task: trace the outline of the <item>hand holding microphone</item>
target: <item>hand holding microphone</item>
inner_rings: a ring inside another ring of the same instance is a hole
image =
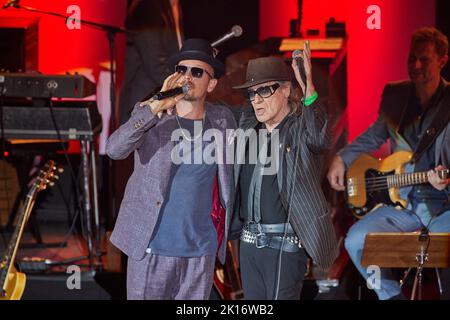
[[[305,41],[303,50],[295,50],[292,55],[292,67],[294,71],[297,80],[303,92],[305,98],[311,96],[315,91],[314,85],[312,81],[312,72],[311,53],[309,43],[309,41]]]
[[[175,106],[187,93],[191,87],[187,82],[187,80],[183,74],[179,73],[174,73],[165,79],[162,87],[160,92],[156,94],[149,99],[145,101],[140,103],[140,107],[148,106],[153,114],[160,118],[165,110],[170,115],[171,115]]]

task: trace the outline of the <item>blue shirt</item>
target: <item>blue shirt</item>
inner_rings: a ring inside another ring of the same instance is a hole
[[[437,91],[431,99],[429,104],[424,109],[420,104],[415,94],[411,96],[408,107],[408,120],[403,129],[403,135],[414,151],[415,150],[421,138],[429,127],[438,111],[438,105],[443,93],[443,85],[442,81]],[[431,215],[434,216],[448,209],[447,200],[447,194],[445,190],[441,191],[434,188],[431,184],[427,183],[414,186],[409,194],[410,201],[414,203],[426,203]],[[435,142],[429,148],[424,151],[422,155],[415,164],[414,169],[415,172],[429,171],[437,166],[435,155]]]
[[[200,137],[194,141],[189,141],[183,136],[177,144],[175,149],[182,158],[186,160],[179,164],[172,164],[170,186],[160,213],[159,218],[149,245],[152,253],[166,256],[185,257],[198,257],[206,255],[215,255],[217,250],[217,234],[211,218],[214,179],[217,172],[217,164],[203,161],[196,162],[207,146],[214,142],[203,141],[199,134],[194,131],[194,120],[178,118],[182,128],[187,130],[186,135],[189,139]]]

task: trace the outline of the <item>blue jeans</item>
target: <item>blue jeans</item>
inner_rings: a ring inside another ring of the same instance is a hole
[[[366,216],[351,227],[345,239],[345,246],[353,263],[364,278],[367,279],[370,274],[367,274],[366,269],[361,266],[361,260],[364,244],[366,234],[373,232],[410,232],[418,230],[424,225],[429,227],[430,232],[450,232],[450,211],[446,211],[433,219],[428,215],[428,211],[422,202],[413,206],[409,205],[407,210],[398,210],[390,206],[382,206],[371,212]],[[380,289],[374,289],[380,300],[388,299],[396,295],[400,294],[401,291],[398,279],[395,279],[390,269],[384,268],[381,271],[381,278]]]

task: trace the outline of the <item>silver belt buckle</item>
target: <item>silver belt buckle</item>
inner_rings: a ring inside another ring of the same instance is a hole
[[[265,234],[261,233],[256,235],[255,244],[256,248],[264,248],[268,246],[268,241],[269,237]]]
[[[258,248],[258,249],[267,247],[269,243],[269,238],[266,233],[262,233],[262,228],[260,223],[257,223],[257,229],[258,233],[256,234],[255,243],[256,248]]]

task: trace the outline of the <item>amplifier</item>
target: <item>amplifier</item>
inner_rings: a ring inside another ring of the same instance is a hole
[[[52,117],[50,107],[37,107],[30,104],[33,102],[25,101],[7,102],[3,107],[3,120],[4,128],[3,133],[6,139],[57,139],[58,135]],[[102,124],[100,115],[95,102],[87,101],[54,101],[53,111],[58,129],[63,140],[93,140],[95,135],[101,131]]]
[[[55,97],[60,98],[83,98],[92,95],[96,93],[96,85],[83,76],[75,74],[76,75],[46,75],[35,73],[0,73],[0,89],[4,96],[9,97],[16,97],[47,98]]]

